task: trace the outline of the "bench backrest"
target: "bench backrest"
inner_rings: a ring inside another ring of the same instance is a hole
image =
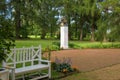
[[[7,53],[7,58],[5,63],[7,63],[4,65],[9,65],[15,67],[15,68],[19,66],[20,67],[31,66],[36,64],[40,64],[41,56],[42,56],[41,53],[41,46],[37,47],[33,47],[27,48],[22,47],[24,48],[17,48],[11,49],[11,51],[8,55]]]

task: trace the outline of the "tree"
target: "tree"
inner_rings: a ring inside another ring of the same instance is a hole
[[[29,27],[32,27],[33,26],[36,19],[35,19],[38,15],[38,13],[36,12],[38,8],[38,6],[40,2],[39,0],[34,1],[30,0],[12,0],[10,1],[12,8],[12,14],[11,14],[13,18],[15,29],[16,39],[23,38],[27,38],[29,33]]]
[[[97,29],[96,23],[99,18],[100,15],[99,10],[97,7],[97,0],[85,0],[85,4],[86,8],[85,6],[86,12],[86,14],[89,15],[89,20],[90,18],[89,22],[90,20],[91,30],[91,41],[95,41],[95,33],[96,27]]]
[[[5,1],[10,5],[7,5],[6,8],[4,4],[0,5],[3,7],[0,7],[1,13],[3,15],[8,15],[6,16],[12,19],[10,19],[12,24],[15,28],[16,29],[12,32],[15,32],[16,36],[16,38],[27,38],[29,34],[30,35],[40,35],[42,39],[45,39],[49,37],[45,37],[48,36],[50,37],[48,38],[53,38],[57,33],[59,37],[59,27],[58,22],[59,22],[61,17],[65,17],[67,20],[68,25],[69,29],[69,39],[73,39],[82,40],[86,38],[91,36],[91,41],[98,40],[104,40],[104,41],[108,40],[112,40],[114,36],[114,40],[119,40],[117,36],[119,35],[119,27],[117,26],[120,26],[119,22],[120,20],[119,15],[120,17],[120,9],[119,4],[120,6],[119,0],[113,1],[114,0],[2,0],[0,1],[6,3]],[[101,38],[98,37],[101,36]]]
[[[9,15],[7,15],[8,13],[7,9],[8,10],[7,8],[8,4],[7,5],[6,0],[2,0],[1,2],[0,0],[0,61],[1,63],[3,59],[4,60],[6,57],[6,55],[4,51],[6,51],[4,50],[10,51],[10,47],[14,45],[14,32],[13,34],[14,26],[13,28],[12,23],[11,18],[10,20],[7,16]]]
[[[41,39],[45,39],[45,37],[47,34],[51,34],[49,36],[53,37],[54,35],[54,34],[59,27],[57,27],[56,22],[57,24],[57,19],[54,17],[56,16],[58,12],[57,13],[56,5],[55,4],[56,0],[49,0],[45,1],[47,0],[42,0],[39,6],[38,11],[39,15],[40,16],[36,17],[36,24],[40,26],[41,30]]]
[[[119,18],[120,14],[120,1],[118,0],[114,1],[112,0],[107,1],[112,3],[109,3],[110,7],[109,8],[112,12],[112,14],[109,19],[110,21],[109,20],[110,23],[109,25],[110,27],[111,32],[110,30],[110,37],[112,42],[113,40],[116,41],[120,41],[120,35],[119,37],[120,31],[120,16]]]
[[[78,26],[79,27],[79,31],[80,35],[79,36],[81,37],[79,37],[81,41],[83,39],[84,35],[87,36],[84,34],[91,32],[91,41],[94,41],[95,33],[96,28],[97,30],[96,22],[98,19],[100,15],[99,13],[99,9],[97,7],[97,0],[75,0],[73,4],[73,12],[75,13],[74,18],[75,18],[76,28]],[[85,27],[87,27],[88,30],[87,31],[89,32],[82,33],[84,32],[84,28],[87,29]],[[87,24],[88,25],[89,23],[89,26],[83,26]]]
[[[120,40],[119,33],[120,35],[120,27],[119,29],[120,23],[119,24],[120,18],[120,16],[119,18],[120,14],[120,6],[119,8],[120,4],[120,1],[118,0],[115,1],[111,0],[108,0],[104,1],[100,3],[101,7],[100,10],[101,8],[101,13],[103,14],[101,14],[104,18],[102,22],[100,22],[106,26],[102,26],[104,27],[101,31],[105,30],[104,34],[102,35],[108,37],[108,40],[112,41],[115,40]],[[109,35],[106,35],[107,34]]]

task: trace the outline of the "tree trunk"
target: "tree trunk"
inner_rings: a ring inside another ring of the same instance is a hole
[[[80,29],[79,27],[80,31],[80,37],[79,35],[80,39],[78,40],[82,41],[83,37],[83,26],[85,22],[84,19],[84,17],[82,17],[82,20],[81,18],[79,23],[80,25]]]
[[[20,33],[21,23],[20,14],[20,10],[18,9],[16,9],[15,22],[16,34],[16,38],[19,39],[20,37]]]
[[[52,26],[54,25],[49,26],[51,27],[50,34],[51,39],[53,36],[53,30]]]
[[[76,13],[75,13],[74,17],[75,15],[75,39],[76,37],[79,41],[79,36],[78,29],[79,31],[78,25],[79,27],[78,22],[78,17]]]
[[[71,35],[72,37],[71,32],[71,26],[70,21],[70,17],[69,15],[68,22],[68,30],[69,34],[68,32],[69,40],[71,40],[72,39]]]
[[[46,34],[45,30],[43,30],[41,35],[41,39],[45,39]]]
[[[83,30],[84,29],[80,28],[80,41],[82,41],[83,35]]]
[[[91,33],[91,41],[95,41],[94,36],[95,29],[94,28],[94,23],[91,28],[92,32]]]
[[[75,38],[79,37],[78,36],[78,30],[77,25],[78,27],[77,22],[76,20],[75,25]]]
[[[104,37],[103,38],[103,42],[107,42],[107,39],[105,34],[103,35]]]

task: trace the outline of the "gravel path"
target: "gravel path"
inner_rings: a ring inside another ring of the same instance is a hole
[[[76,66],[79,70],[83,72],[95,70],[109,66],[116,64],[119,64],[120,62],[120,49],[69,49],[71,50],[66,50],[56,51],[50,52],[52,53],[51,58],[52,61],[54,61],[56,56],[57,57],[60,59],[63,59],[64,57],[68,58],[68,57],[70,58],[72,62],[72,66]]]

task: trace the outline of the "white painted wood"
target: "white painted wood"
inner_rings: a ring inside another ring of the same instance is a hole
[[[41,52],[41,46],[37,47],[25,48],[17,48],[11,49],[11,53],[6,55],[9,57],[6,59],[6,65],[5,62],[3,66],[5,67],[12,64],[13,64],[13,66],[8,68],[12,70],[10,72],[12,75],[12,80],[15,80],[15,76],[18,75],[23,75],[23,76],[27,73],[38,71],[43,70],[41,69],[46,69],[48,70],[48,74],[47,74],[48,76],[47,77],[51,78],[51,62],[47,60],[42,60],[41,57],[42,57]],[[22,67],[16,68],[18,67],[16,67],[18,63],[22,64]],[[26,66],[26,64],[27,62],[29,62],[32,64],[28,66]],[[38,61],[38,64],[33,63],[36,61]],[[40,62],[44,62],[48,64],[43,64]],[[39,78],[41,78],[40,75]]]
[[[61,25],[60,30],[61,30],[60,35],[60,48],[64,49],[68,49],[68,26],[66,25]]]
[[[16,68],[16,48],[15,48],[11,51],[14,52],[10,54],[13,54],[13,58],[11,55],[11,59],[12,57],[13,59],[14,68]],[[8,55],[9,57],[9,54]],[[8,63],[9,63],[9,62],[8,61]]]
[[[44,78],[48,76],[48,74],[46,74],[46,75],[34,78],[35,79],[29,79],[32,80],[36,80]]]
[[[2,70],[4,71],[0,71],[0,79],[3,80],[9,80],[9,70]]]

